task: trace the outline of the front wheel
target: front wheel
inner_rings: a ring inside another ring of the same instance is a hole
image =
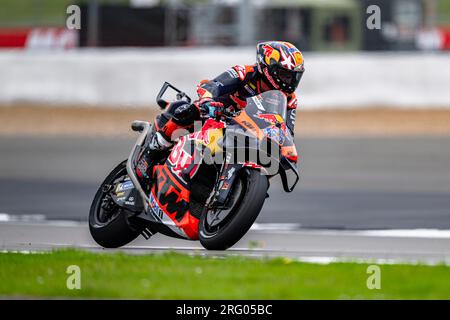
[[[267,177],[263,175],[257,170],[246,168],[239,173],[232,187],[229,202],[229,209],[217,210],[210,210],[203,213],[200,219],[199,228],[199,240],[204,247],[209,250],[225,250],[237,243],[247,232],[255,221],[263,206],[269,185]]]
[[[126,165],[126,161],[123,161],[108,175],[99,188],[95,196],[90,209],[89,218],[89,227],[91,235],[96,242],[103,247],[108,248],[117,248],[125,245],[137,238],[143,228],[131,225],[128,217],[130,213],[113,202],[109,193],[119,181],[123,179],[127,176]]]

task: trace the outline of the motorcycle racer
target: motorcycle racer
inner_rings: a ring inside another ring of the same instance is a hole
[[[214,117],[221,113],[225,107],[228,111],[237,111],[245,108],[247,98],[252,97],[269,90],[278,90],[286,94],[288,105],[286,124],[292,135],[294,134],[294,128],[297,104],[296,90],[304,72],[304,63],[302,53],[291,43],[280,41],[270,41],[257,43],[257,62],[253,65],[237,65],[224,72],[212,80],[201,82],[197,88],[198,100],[191,104],[184,101],[176,101],[170,104],[164,112],[156,117],[152,131],[148,138],[148,142],[137,168],[137,173],[140,178],[148,178],[150,169],[163,153],[171,148],[175,139],[173,133],[178,129],[192,130],[194,121],[201,119],[201,115]]]

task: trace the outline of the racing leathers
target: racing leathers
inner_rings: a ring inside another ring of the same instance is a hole
[[[246,107],[246,99],[266,91],[274,90],[271,84],[267,83],[258,71],[257,65],[238,65],[231,68],[210,81],[202,81],[198,87],[197,91],[199,98],[194,104],[190,105],[183,103],[172,103],[167,110],[156,118],[155,124],[156,132],[160,134],[165,141],[161,140],[161,146],[169,145],[173,140],[172,134],[176,130],[182,128],[187,129],[191,129],[195,120],[200,120],[201,105],[211,101],[217,102],[227,108],[235,111]],[[294,130],[297,102],[297,97],[295,93],[290,94],[286,94],[288,105],[286,124],[292,135],[294,135]]]

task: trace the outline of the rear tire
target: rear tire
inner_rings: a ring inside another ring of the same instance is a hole
[[[243,188],[239,197],[238,201],[230,213],[231,217],[225,224],[215,231],[208,230],[207,216],[208,212],[204,212],[200,218],[199,229],[199,239],[204,248],[211,250],[225,250],[237,243],[247,232],[253,224],[262,209],[266,196],[269,185],[268,179],[257,170],[245,168],[239,175],[234,183],[238,183],[238,179],[241,179]]]
[[[100,186],[95,196],[90,209],[89,218],[89,226],[90,232],[94,240],[101,246],[107,248],[117,248],[125,245],[132,241],[138,237],[143,228],[139,228],[135,226],[131,226],[128,216],[127,211],[119,207],[115,209],[118,211],[112,216],[111,220],[104,222],[99,220],[99,210],[101,210],[101,204],[103,200],[108,193],[103,191],[103,187],[106,185],[111,184],[118,178],[126,174],[126,160],[117,166],[105,179]]]

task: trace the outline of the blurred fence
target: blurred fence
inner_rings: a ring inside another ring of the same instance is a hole
[[[217,46],[252,45],[260,40],[281,39],[292,42],[304,50],[319,51],[380,50],[450,50],[450,0],[238,0],[2,0],[0,15],[0,47],[30,48],[25,38],[32,37],[35,29],[58,29],[61,34],[66,27],[66,20],[70,16],[66,9],[74,3],[80,7],[80,29],[75,32],[77,46],[88,47]],[[371,7],[378,8],[379,28],[369,28],[367,24],[371,15]],[[43,42],[40,47],[49,42],[46,37],[34,37],[33,42]],[[58,36],[53,36],[53,43],[58,41]]]
[[[26,102],[49,103],[57,105],[84,105],[135,106],[140,107],[155,106],[155,96],[164,81],[169,81],[194,96],[196,85],[200,80],[212,78],[235,64],[249,64],[255,61],[254,48],[175,49],[121,49],[99,50],[89,49],[70,52],[26,51],[9,51],[0,52],[0,105]],[[450,55],[434,53],[308,53],[304,55],[306,60],[306,72],[299,91],[301,107],[309,109],[341,107],[346,108],[376,106],[403,107],[450,107],[450,91],[448,87],[450,80]]]

